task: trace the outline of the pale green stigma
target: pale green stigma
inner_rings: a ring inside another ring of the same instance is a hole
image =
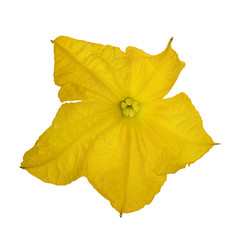
[[[123,101],[121,101],[120,105],[122,112],[125,117],[128,117],[133,118],[136,114],[137,113],[138,113],[140,109],[140,105],[138,101],[130,97],[125,98]]]

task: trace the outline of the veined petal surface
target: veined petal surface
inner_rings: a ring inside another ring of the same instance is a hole
[[[118,101],[126,96],[127,94],[125,86],[128,84],[128,80],[127,75],[129,66],[126,54],[119,49],[119,48],[108,45],[104,46],[104,45],[87,42],[63,36],[61,36],[53,41],[54,45],[55,62],[54,75],[54,79],[56,84],[61,87],[59,94],[60,101],[85,100],[114,100]]]
[[[159,175],[174,173],[188,164],[193,163],[200,158],[212,148],[215,144],[211,138],[206,132],[203,127],[201,118],[198,112],[195,108],[186,94],[180,93],[174,97],[166,99],[162,99],[153,103],[143,119],[147,134],[150,136],[151,148],[151,152],[155,153],[154,172]]]
[[[155,195],[159,192],[161,187],[166,180],[166,176],[157,176],[153,171],[152,161],[150,161],[149,151],[146,147],[146,141],[149,139],[144,139],[143,130],[137,127],[133,120],[129,119],[121,119],[113,127],[99,138],[95,143],[87,157],[84,169],[85,175],[97,191],[110,201],[112,206],[120,213],[129,213],[140,209],[151,202]]]
[[[75,103],[66,103],[61,106],[51,126],[40,136],[35,145],[35,146],[25,153],[21,166],[27,170],[28,172],[42,180],[42,181],[59,185],[65,185],[75,180],[83,175],[83,162],[89,152],[89,150],[98,137],[105,131],[108,129],[114,120],[115,113],[113,108],[105,106],[101,104],[79,102]]]
[[[172,49],[170,44],[168,44],[167,48],[161,53],[157,55],[150,55],[146,53],[141,50],[134,47],[127,47],[126,52],[130,58],[131,69],[130,74],[130,88],[131,96],[135,96],[138,100],[143,101],[149,101],[149,98],[164,97],[170,90],[174,84],[185,65],[185,63],[179,60],[177,53]]]

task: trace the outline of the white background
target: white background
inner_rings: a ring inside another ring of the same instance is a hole
[[[177,239],[226,239],[243,240],[243,210],[243,193],[242,121],[242,96],[243,42],[242,27],[243,19],[241,1],[206,0],[202,1],[188,0],[150,1],[108,1],[102,0],[98,1],[50,1],[9,1],[0,2],[0,82],[0,113],[1,166],[0,179],[0,239],[6,240],[11,239],[40,240],[59,239]],[[19,168],[24,152],[33,146],[38,137],[51,123],[61,103],[57,96],[59,88],[53,83],[53,45],[50,40],[62,35],[88,41],[117,46],[124,50],[129,45],[138,47],[152,54],[157,54],[165,48],[170,37],[175,37],[172,45],[186,65],[169,96],[173,96],[182,91],[187,93],[202,116],[205,129],[215,141],[223,144],[214,147],[201,159],[189,167],[169,176],[167,181],[151,204],[136,212],[124,215],[121,219],[118,213],[110,206],[109,202],[96,192],[86,179],[82,178],[68,185],[62,187],[44,183],[23,170]]]

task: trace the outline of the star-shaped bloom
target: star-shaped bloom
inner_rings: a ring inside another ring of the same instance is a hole
[[[52,124],[39,138],[33,148],[26,152],[21,167],[44,182],[60,185],[66,185],[84,175],[97,191],[107,199],[120,214],[132,212],[140,209],[151,202],[165,181],[167,174],[173,173],[199,159],[215,144],[209,135],[204,130],[201,117],[185,93],[181,93],[171,98],[162,98],[169,92],[185,64],[179,60],[177,53],[171,48],[171,40],[163,52],[157,55],[150,55],[134,47],[128,47],[124,53],[119,48],[108,45],[95,44],[62,36],[53,41],[55,60],[54,79],[56,84],[60,86],[59,97],[62,102],[66,102],[60,107]]]

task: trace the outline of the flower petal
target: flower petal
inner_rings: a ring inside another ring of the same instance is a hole
[[[45,182],[61,185],[67,184],[75,180],[83,175],[83,160],[89,152],[90,147],[93,143],[111,124],[115,120],[111,117],[114,116],[113,110],[106,106],[100,104],[77,102],[79,103],[66,103],[61,106],[52,124],[40,137],[37,141],[34,147],[25,153],[21,166],[33,175]]]
[[[158,176],[153,172],[151,162],[148,161],[149,153],[143,150],[146,145],[146,139],[141,140],[143,132],[136,128],[136,124],[133,126],[126,124],[126,121],[120,120],[115,126],[105,133],[95,143],[86,159],[85,169],[85,175],[97,191],[110,201],[112,206],[121,214],[135,211],[141,209],[145,204],[149,204],[157,193],[159,192],[161,187],[166,180],[166,176]]]
[[[200,158],[212,148],[215,144],[211,138],[206,132],[203,127],[201,118],[198,112],[192,104],[190,99],[183,92],[174,97],[166,99],[163,99],[153,105],[147,114],[143,114],[144,123],[149,136],[152,143],[151,152],[153,152],[157,159],[153,162],[154,168],[154,172],[159,175],[162,175],[175,172],[189,164],[193,163]]]
[[[131,97],[136,96],[138,100],[143,101],[149,99],[147,98],[164,97],[168,93],[174,84],[185,65],[185,63],[179,60],[178,55],[171,47],[170,43],[165,50],[161,54],[155,55],[150,55],[146,53],[139,49],[132,47],[128,47],[125,52],[130,56],[131,68],[130,76],[131,82],[130,90],[131,92]]]
[[[124,87],[127,83],[128,60],[125,53],[118,48],[107,45],[96,44],[67,37],[61,36],[53,41],[54,45],[55,62],[54,77],[55,83],[61,87],[59,94],[60,101],[87,100],[97,99],[101,100],[110,99],[122,99],[126,93],[123,93]]]

